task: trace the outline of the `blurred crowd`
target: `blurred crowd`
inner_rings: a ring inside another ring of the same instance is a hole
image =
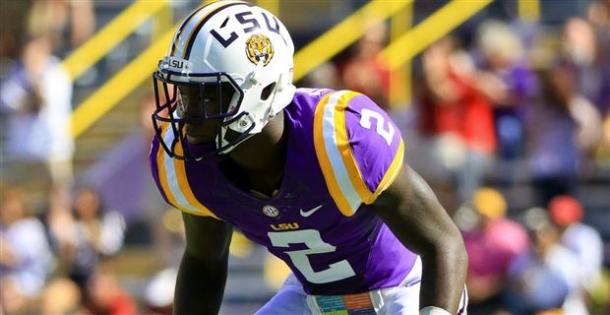
[[[407,161],[427,179],[463,232],[470,259],[468,282],[472,314],[603,314],[610,311],[610,246],[610,224],[590,218],[610,218],[610,201],[607,196],[610,186],[610,0],[591,1],[582,15],[565,19],[558,26],[522,21],[516,18],[478,20],[474,28],[460,29],[434,43],[412,62],[413,80],[411,99],[392,98],[394,72],[377,55],[388,43],[388,24],[373,25],[357,43],[307,76],[298,86],[346,88],[366,93],[394,116],[408,145]],[[109,150],[80,175],[73,170],[75,142],[69,131],[76,87],[60,61],[99,29],[96,25],[96,3],[85,0],[30,0],[26,1],[0,1],[0,116],[2,144],[0,158],[0,314],[170,314],[174,280],[184,240],[179,212],[167,209],[149,178],[146,158],[152,131],[149,119],[155,104],[147,90],[137,103],[141,116],[132,133]],[[285,274],[275,260],[265,259],[269,288],[277,287]],[[247,257],[253,251],[248,240],[236,234],[231,251],[235,257]],[[145,279],[144,284],[134,283],[133,274]],[[585,184],[591,182],[602,188],[589,190]],[[304,40],[295,32],[295,42]]]
[[[468,285],[470,300],[469,314],[566,314],[573,315],[610,313],[610,295],[608,269],[610,258],[609,200],[610,122],[610,1],[591,1],[583,15],[568,18],[560,25],[548,26],[516,20],[488,19],[477,25],[474,36],[457,31],[439,40],[428,48],[414,61],[412,106],[405,112],[401,105],[389,103],[392,85],[388,83],[392,71],[377,56],[388,41],[384,24],[371,29],[357,44],[348,58],[325,64],[309,76],[309,84],[353,89],[368,94],[389,111],[402,128],[408,145],[407,159],[413,167],[424,175],[449,211],[455,208],[454,218],[463,233],[469,257]],[[590,183],[601,183],[602,190],[591,189]],[[586,216],[589,210],[598,216]],[[584,223],[586,217],[592,225]]]
[[[103,260],[115,255],[122,248],[126,225],[121,213],[106,208],[95,188],[75,185],[72,163],[74,140],[70,132],[70,116],[73,110],[72,101],[73,84],[61,62],[66,53],[86,41],[95,31],[95,17],[92,1],[3,1],[0,19],[0,110],[2,123],[0,225],[0,313],[13,314],[137,314],[135,302],[121,286],[111,266],[105,266]],[[32,196],[35,191],[42,192],[41,196]]]
[[[458,221],[463,232],[467,251],[469,255],[469,265],[467,281],[470,299],[469,314],[604,314],[607,310],[608,289],[602,276],[603,244],[599,232],[592,227],[583,223],[584,209],[575,198],[565,195],[554,196],[546,208],[532,207],[523,211],[513,220],[506,216],[507,204],[502,194],[494,188],[484,187],[476,191],[469,206],[460,209],[461,216]]]
[[[118,212],[105,209],[96,192],[88,188],[81,188],[76,191],[74,201],[71,205],[62,191],[52,191],[47,209],[42,210],[39,217],[32,216],[32,211],[27,209],[24,191],[16,185],[4,190],[0,207],[0,241],[2,248],[0,259],[0,271],[2,283],[1,302],[6,314],[66,314],[75,312],[79,314],[136,314],[135,302],[121,288],[116,277],[109,268],[102,263],[105,257],[111,257],[122,247],[125,228],[124,220]]]

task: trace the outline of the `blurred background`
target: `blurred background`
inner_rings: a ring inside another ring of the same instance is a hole
[[[260,0],[255,2],[281,17],[291,33],[296,46],[296,86],[346,88],[368,94],[391,114],[407,142],[407,162],[427,179],[464,234],[469,257],[470,314],[610,314],[610,14],[610,0],[422,1],[306,0]],[[184,244],[180,213],[164,204],[149,175],[147,155],[152,133],[150,116],[154,108],[150,79],[158,60],[165,54],[178,21],[203,1],[37,0],[4,0],[0,2],[0,295],[1,314],[171,314],[173,285]],[[232,242],[229,274],[222,314],[251,314],[275,293],[287,273],[286,267],[236,231]]]

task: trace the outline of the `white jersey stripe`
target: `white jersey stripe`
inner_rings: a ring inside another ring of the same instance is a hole
[[[176,172],[174,160],[173,158],[166,154],[163,154],[163,162],[165,167],[169,191],[175,198],[177,204],[175,206],[182,209],[195,213],[199,213],[200,211],[196,206],[191,204],[187,199],[180,187]],[[174,133],[171,129],[167,132],[164,140],[166,144],[171,145],[174,140]]]
[[[341,97],[348,93],[347,91],[341,91],[333,93],[331,96],[328,103],[324,109],[323,118],[323,129],[324,145],[336,180],[339,188],[348,202],[353,213],[355,213],[362,201],[357,191],[351,181],[341,155],[337,146],[337,142],[334,122],[336,112],[335,108]]]

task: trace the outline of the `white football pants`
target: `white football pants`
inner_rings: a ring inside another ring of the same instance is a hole
[[[381,315],[419,315],[419,296],[421,272],[421,261],[419,257],[413,269],[400,286],[381,290],[381,294],[383,298],[383,304],[378,312]],[[308,296],[304,291],[300,283],[292,273],[273,298],[264,305],[255,315],[316,315],[320,313],[308,305]],[[464,310],[467,305],[467,294],[466,290],[460,302],[460,315],[466,315]]]

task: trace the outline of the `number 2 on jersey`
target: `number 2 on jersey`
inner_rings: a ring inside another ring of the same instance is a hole
[[[376,121],[376,132],[385,139],[388,145],[391,145],[395,131],[393,125],[389,122],[387,122],[387,126],[384,126],[385,121],[383,116],[378,112],[364,108],[361,113],[360,125],[364,128],[371,129],[372,125],[371,120],[372,119]]]
[[[273,246],[286,248],[293,244],[305,244],[308,249],[301,250],[285,251],[295,266],[309,282],[319,284],[333,282],[354,276],[355,272],[347,260],[343,260],[330,264],[326,269],[319,271],[314,271],[308,258],[308,255],[330,253],[335,251],[336,247],[323,241],[319,231],[311,229],[282,232],[268,232],[268,236]]]

